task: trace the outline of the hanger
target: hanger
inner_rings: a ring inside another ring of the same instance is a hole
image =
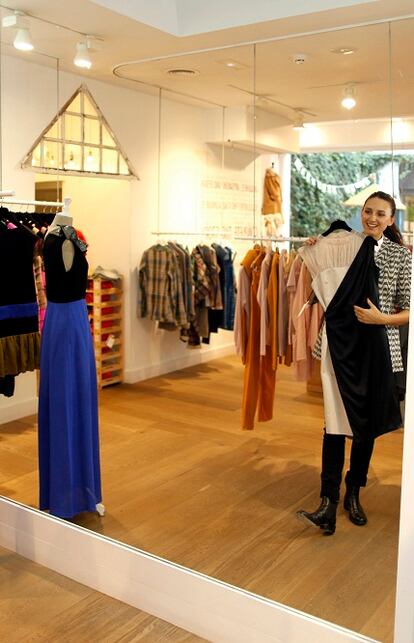
[[[338,219],[331,223],[328,229],[322,233],[322,236],[327,236],[333,232],[337,230],[344,230],[349,232],[353,231],[352,230],[345,221]]]

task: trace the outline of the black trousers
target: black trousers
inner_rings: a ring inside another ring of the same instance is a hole
[[[333,435],[324,433],[322,450],[321,497],[326,496],[335,502],[339,502],[339,494],[345,458],[345,445],[346,437],[343,435]],[[366,486],[369,466],[374,446],[374,439],[368,439],[362,442],[355,442],[353,439],[350,456],[350,466],[345,478],[347,486],[355,486],[362,487]]]

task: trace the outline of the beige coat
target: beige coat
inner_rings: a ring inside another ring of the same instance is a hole
[[[264,181],[262,215],[281,213],[282,207],[282,195],[279,175],[271,169],[267,169],[265,175]]]

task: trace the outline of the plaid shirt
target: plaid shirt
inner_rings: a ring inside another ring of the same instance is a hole
[[[183,299],[179,266],[175,253],[170,247],[157,244],[144,251],[138,271],[140,297],[139,312],[141,317],[148,317],[153,320],[165,323],[174,324],[178,327],[187,326],[187,317]]]

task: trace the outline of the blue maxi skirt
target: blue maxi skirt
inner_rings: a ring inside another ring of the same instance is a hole
[[[41,343],[38,431],[40,494],[39,508],[62,518],[70,518],[83,511],[95,511],[97,503],[101,502],[97,391],[96,371],[92,339],[87,312],[86,303],[84,299],[67,303],[48,303]]]

